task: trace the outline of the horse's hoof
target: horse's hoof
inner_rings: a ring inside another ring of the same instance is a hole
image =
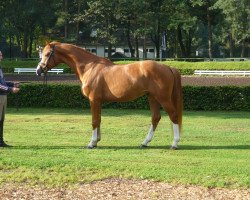
[[[98,146],[87,146],[87,149],[93,149],[97,147]]]
[[[173,150],[177,150],[179,148],[175,146],[171,146],[170,149]]]
[[[140,148],[147,148],[149,146],[142,144],[141,143]]]

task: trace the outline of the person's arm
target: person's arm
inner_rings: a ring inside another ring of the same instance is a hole
[[[0,90],[4,92],[11,92],[13,87],[6,85],[4,85],[0,83]]]
[[[1,82],[0,85],[0,91],[1,91],[7,94],[8,93],[10,92],[15,93],[19,92],[20,88],[15,86],[15,83],[9,85],[11,85],[11,86],[5,85],[4,86]],[[13,88],[12,86],[13,85]]]
[[[6,81],[8,82],[4,82],[6,83],[8,87],[14,87],[19,88],[20,87],[20,83],[18,82],[12,82]]]
[[[8,87],[14,87],[14,82],[11,82],[7,81],[5,82]]]

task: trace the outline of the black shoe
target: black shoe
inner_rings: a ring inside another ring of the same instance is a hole
[[[11,145],[6,144],[4,141],[2,142],[0,142],[0,147],[11,147]]]

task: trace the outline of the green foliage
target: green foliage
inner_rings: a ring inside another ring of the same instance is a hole
[[[195,51],[198,49],[202,50],[204,56],[207,56],[208,36],[213,33],[209,40],[213,41],[214,53],[215,56],[222,56],[221,53],[228,57],[228,34],[232,31],[232,37],[231,41],[236,48],[235,52],[235,56],[239,56],[239,44],[241,44],[242,51],[241,56],[246,56],[247,48],[247,44],[249,33],[249,8],[247,0],[238,1],[226,0],[203,0],[179,1],[171,0],[147,1],[139,0],[135,1],[129,0],[109,1],[111,0],[90,0],[58,1],[42,0],[44,1],[32,0],[21,1],[15,0],[6,0],[1,2],[0,9],[2,16],[0,20],[0,34],[7,42],[5,52],[9,56],[19,56],[30,57],[34,55],[37,45],[44,45],[45,40],[54,40],[81,44],[106,45],[116,45],[122,45],[129,46],[130,49],[137,49],[137,41],[140,46],[146,43],[150,44],[154,43],[158,58],[162,34],[166,31],[167,39],[167,51],[169,57],[186,57],[195,56]],[[210,20],[213,27],[207,26]],[[17,53],[13,47],[17,47]],[[91,33],[96,31],[97,35]]]
[[[50,5],[51,1],[50,0],[38,1],[34,1],[28,0],[24,1],[14,0],[8,0],[4,12],[4,23],[5,27],[8,31],[8,33],[4,35],[9,38],[10,36],[14,38],[16,37],[19,44],[23,52],[24,57],[30,57],[32,50],[29,46],[32,47],[32,43],[34,39],[35,34],[40,34],[35,38],[39,38],[49,26],[54,25],[55,17],[54,13],[55,11],[52,6],[45,6],[43,4]]]
[[[187,86],[185,87],[184,88],[184,108],[188,110],[250,110],[250,87],[223,86],[209,87],[197,87]]]
[[[235,39],[236,39],[238,43],[243,41],[249,38],[250,30],[249,19],[250,21],[250,12],[249,1],[245,0],[238,1],[226,0],[217,0],[216,4],[213,6],[216,8],[220,8],[224,14],[225,15],[225,19],[228,23],[229,26],[226,28],[229,30],[231,29]]]
[[[19,94],[10,94],[8,100],[9,106],[30,107],[74,108],[89,108],[89,104],[88,100],[81,95],[80,86],[71,84],[72,85],[62,84],[50,84],[46,85],[42,84],[25,84],[21,86],[21,90]],[[215,87],[200,87],[186,86],[183,88],[184,96],[184,108],[187,110],[250,110],[250,86],[242,87],[227,86]],[[120,103],[109,102],[111,103],[104,103],[103,108],[141,109],[149,109],[146,95],[133,101]]]
[[[14,72],[14,68],[36,68],[39,62],[39,60],[2,60],[4,61],[0,61],[2,62],[0,63],[3,69],[4,73],[12,73]]]
[[[80,92],[80,87],[77,85],[69,85],[63,84],[59,85],[53,84],[49,85],[41,84],[23,84],[21,88],[21,92],[18,94],[9,95],[9,100],[8,100],[10,105],[16,106],[18,105],[22,107],[57,107],[61,108],[82,107],[88,107],[88,101],[83,99],[83,98]]]
[[[88,2],[89,9],[88,9],[86,14],[86,18],[91,22],[90,25],[93,29],[97,31],[97,37],[103,39],[105,39],[108,43],[109,44],[115,44],[117,40],[117,36],[115,34],[118,30],[118,24],[117,20],[118,16],[118,13],[116,13],[117,9],[117,5],[118,4],[113,1],[107,0],[96,0],[92,1]]]

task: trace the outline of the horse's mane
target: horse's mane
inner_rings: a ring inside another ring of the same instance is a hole
[[[101,57],[98,56],[92,53],[81,47],[74,45],[75,44],[62,43],[54,41],[55,42],[51,42],[50,45],[67,45],[75,48],[79,50],[80,51],[84,52],[84,53],[89,55],[91,56],[95,56],[102,60],[103,60],[107,61],[105,62],[114,63],[108,59]]]

